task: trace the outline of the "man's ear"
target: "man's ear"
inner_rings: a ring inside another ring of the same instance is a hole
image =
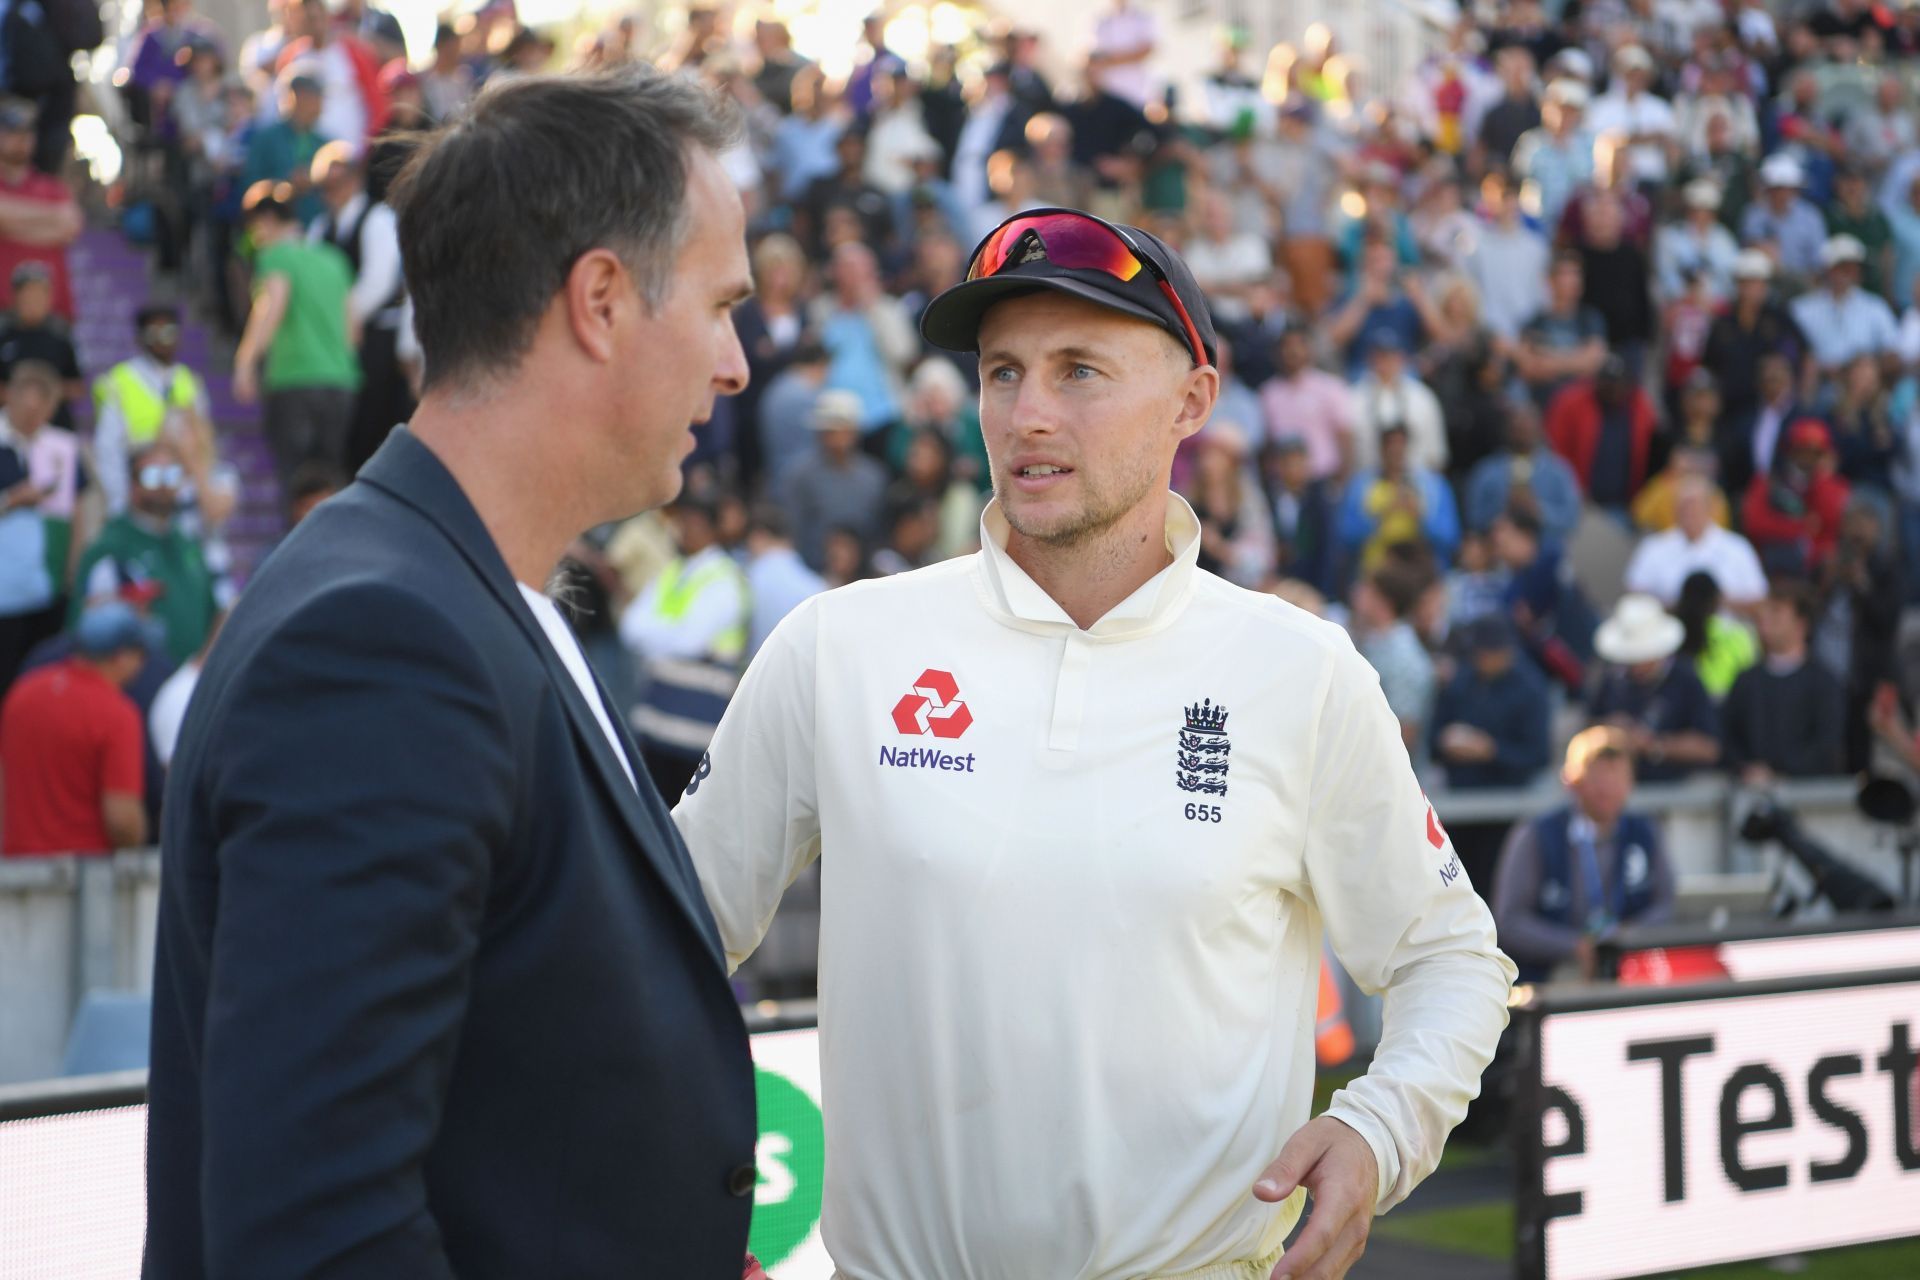
[[[574,338],[588,358],[599,363],[611,362],[615,354],[615,333],[623,310],[636,304],[637,296],[631,276],[617,255],[603,248],[596,248],[582,255],[569,270],[563,290],[567,321]]]
[[[1219,374],[1215,367],[1208,365],[1189,369],[1184,376],[1183,394],[1174,424],[1180,439],[1189,438],[1201,430],[1210,418],[1218,398],[1220,386]]]

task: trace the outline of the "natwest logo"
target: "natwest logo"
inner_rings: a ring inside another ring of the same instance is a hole
[[[891,713],[894,724],[902,735],[923,736],[929,733],[940,739],[957,739],[964,734],[972,722],[971,712],[959,697],[957,684],[952,675],[946,671],[926,669],[914,683],[912,691],[897,702]]]

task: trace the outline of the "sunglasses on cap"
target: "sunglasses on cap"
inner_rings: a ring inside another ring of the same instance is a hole
[[[992,232],[978,249],[965,277],[969,281],[992,277],[1006,268],[1015,249],[1030,232],[1038,238],[1052,264],[1067,269],[1101,272],[1123,282],[1131,282],[1145,268],[1168,299],[1182,325],[1192,358],[1197,366],[1209,365],[1198,330],[1168,277],[1124,229],[1089,214],[1073,211],[1051,211],[1013,217]]]
[[[152,464],[141,467],[137,476],[140,487],[147,489],[177,488],[184,480],[184,471],[181,466],[169,464]]]

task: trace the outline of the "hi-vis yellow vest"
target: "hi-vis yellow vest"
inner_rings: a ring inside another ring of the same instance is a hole
[[[192,371],[180,364],[173,368],[167,395],[163,400],[135,370],[129,361],[113,367],[94,384],[96,419],[110,398],[118,404],[130,445],[142,445],[158,437],[170,408],[191,408],[197,403],[200,383]]]

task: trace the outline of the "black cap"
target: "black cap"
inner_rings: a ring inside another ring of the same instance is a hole
[[[1021,256],[993,276],[961,282],[931,300],[921,318],[921,331],[928,342],[951,351],[977,352],[980,320],[991,306],[1010,297],[1042,290],[1063,292],[1158,325],[1171,334],[1186,349],[1191,344],[1177,312],[1151,271],[1141,270],[1128,282],[1097,270],[1067,269],[1052,262],[1035,236],[1033,246],[1020,250]],[[1160,239],[1137,227],[1125,226],[1124,231],[1138,247],[1164,273],[1191,319],[1209,364],[1217,363],[1218,343],[1204,296],[1183,260]],[[1068,210],[1030,210],[1016,216],[1027,217],[1046,212],[1080,212]]]
[[[1496,613],[1486,615],[1474,620],[1464,628],[1466,645],[1470,652],[1501,652],[1514,647],[1514,637],[1512,629],[1506,618]]]

